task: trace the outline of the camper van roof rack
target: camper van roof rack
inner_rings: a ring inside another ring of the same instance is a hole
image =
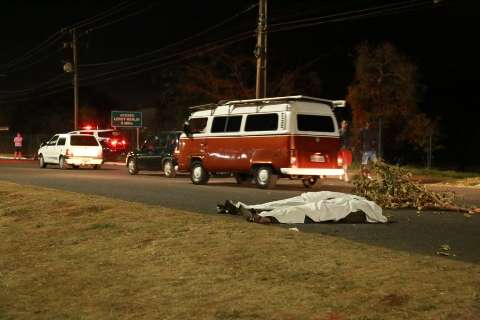
[[[195,106],[189,107],[189,109],[194,111],[209,110],[213,109],[219,106],[215,103],[208,103],[210,104],[206,104]]]
[[[271,103],[285,102],[294,101],[304,101],[319,102],[324,103],[334,108],[338,108],[345,107],[345,100],[332,100],[300,95],[294,96],[288,96],[267,98],[253,99],[239,100],[225,101],[221,101],[218,103],[212,103],[189,107],[189,110],[193,111],[212,110],[212,113],[218,107],[222,105],[231,106],[250,104],[251,105],[267,105]]]
[[[272,102],[279,102],[283,101],[286,102],[294,100],[299,101],[308,101],[321,102],[329,105],[333,108],[341,107],[345,107],[345,100],[333,100],[318,98],[308,96],[298,95],[295,96],[288,96],[268,98],[253,99],[243,100],[237,100],[229,101],[224,104],[228,105],[251,104],[268,104]]]

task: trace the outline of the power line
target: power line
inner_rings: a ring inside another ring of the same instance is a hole
[[[63,31],[57,31],[44,41],[21,56],[13,59],[7,63],[0,66],[0,69],[7,71],[21,63],[27,61],[38,53],[50,47],[56,43],[60,40],[64,33]]]
[[[176,53],[163,57],[98,74],[82,78],[84,85],[89,85],[121,78],[127,77],[148,71],[172,65],[180,61],[213,51],[218,49],[244,40],[252,36],[253,31],[248,31],[230,37]],[[394,14],[416,10],[433,3],[428,1],[404,1],[389,5],[379,6],[329,15],[304,19],[293,20],[272,25],[270,32],[277,32],[304,28],[321,24],[352,20],[363,18],[370,17]],[[71,85],[62,89],[56,88],[66,85],[66,82],[61,82],[42,88],[55,90],[44,94],[52,94],[69,89]],[[119,60],[127,61],[148,55],[166,48],[161,48],[150,53],[146,53],[139,56]],[[20,95],[27,94],[34,91],[33,88],[17,91]],[[189,39],[197,36],[216,26],[216,25],[190,37]],[[8,99],[0,99],[1,102],[10,102],[19,100],[12,100]],[[173,46],[184,41],[182,40],[166,47]],[[27,100],[31,98],[24,98],[21,100]]]
[[[29,97],[17,98],[9,100],[0,100],[1,103],[13,103],[31,100],[34,98],[44,97],[56,94],[57,93],[63,92],[67,90],[69,90],[73,88],[73,85],[70,85],[70,86],[51,91],[49,91],[41,93],[36,93],[34,97]]]
[[[88,64],[82,64],[78,67],[97,67],[115,64],[117,64],[134,60],[148,56],[165,51],[165,50],[170,49],[194,39],[199,37],[211,31],[215,30],[224,25],[230,22],[244,14],[252,10],[258,6],[258,4],[252,4],[245,9],[233,15],[218,23],[199,32],[181,40],[170,44],[164,47],[147,52],[131,57],[118,59],[104,62]]]
[[[160,64],[147,66],[147,64],[152,62],[144,63],[141,65],[135,65],[113,71],[108,72],[98,75],[81,79],[88,85],[130,76],[167,66],[175,64],[181,61],[223,48],[230,45],[237,43],[252,37],[253,32],[248,32],[248,36],[246,32],[240,36],[227,38],[225,42],[217,41],[217,43],[212,43],[208,45],[204,45],[198,48],[195,48],[195,52],[194,50],[188,50],[168,57],[177,57],[177,59],[169,61],[164,61]],[[124,73],[114,76],[108,77],[110,78],[96,79],[96,78],[130,70],[131,69],[136,69],[141,66],[145,66],[145,68],[133,71],[128,73]],[[91,80],[90,82],[87,80]]]
[[[87,26],[102,20],[119,12],[131,6],[137,2],[131,1],[124,1],[100,13],[89,18],[84,19],[68,27],[67,29],[79,29]]]
[[[82,82],[82,85],[89,85],[97,83],[130,76],[138,74],[147,71],[152,70],[171,65],[190,58],[216,50],[247,39],[253,37],[253,32],[249,31],[220,40],[205,44],[192,49],[182,51],[168,56],[118,69],[91,76],[81,78]],[[31,94],[40,89],[46,90],[67,85],[64,89],[72,88],[71,81],[60,81],[49,86],[43,87],[45,85],[56,80],[60,77],[65,75],[62,75],[49,80],[33,88],[15,91],[1,92],[3,94],[15,95],[17,97],[7,97],[7,99],[0,99],[1,103],[10,102],[16,102],[22,100],[27,100],[31,98],[20,98],[23,96]],[[131,72],[125,72],[133,69],[138,69]],[[54,90],[54,92],[58,92],[62,90]],[[35,96],[43,96],[43,94]],[[157,64],[151,64],[157,62]]]
[[[57,48],[57,49],[58,50],[56,50],[51,52],[43,56],[42,57],[27,64],[22,65],[15,68],[9,69],[8,68],[8,73],[12,73],[22,71],[27,69],[34,65],[36,65],[44,61],[53,56],[64,49],[61,47]]]
[[[331,23],[333,22],[351,20],[376,15],[381,15],[401,12],[401,10],[412,9],[418,9],[419,4],[404,6],[398,6],[398,2],[396,7],[390,7],[379,12],[377,7],[367,9],[345,12],[341,18],[331,19],[326,19],[324,20],[311,22],[307,24],[300,24],[289,26],[288,25],[288,30],[303,28],[322,23]],[[159,58],[142,63],[129,66],[119,69],[102,73],[82,80],[85,80],[99,78],[103,76],[125,71],[135,68],[141,67],[156,62],[161,61],[188,53],[188,50],[183,52],[177,53],[164,57]],[[272,32],[285,31],[287,28],[280,28],[269,31]],[[338,16],[328,15],[330,16],[316,17],[317,20],[321,18],[328,18]],[[245,35],[250,33],[238,34],[238,36],[243,40]],[[232,37],[220,41],[227,41],[234,38]],[[404,2],[401,2],[402,4],[407,2],[411,3],[413,1],[408,1]],[[202,47],[197,47],[196,50],[202,49]],[[360,12],[366,12],[363,14],[357,14]],[[139,71],[135,71],[134,74],[139,73]],[[292,21],[288,24],[295,22],[296,21]],[[367,12],[367,10],[373,11],[371,12]],[[425,5],[425,2],[420,5]],[[384,6],[380,7],[384,9]],[[356,14],[350,14],[352,13],[358,13]],[[218,43],[213,43],[214,45]]]
[[[323,16],[309,18],[290,21],[271,25],[269,32],[276,32],[293,30],[322,24],[344,21],[352,20],[369,17],[389,15],[410,11],[417,10],[422,7],[432,6],[433,2],[429,1],[405,1],[412,3],[403,5],[404,2],[399,3],[395,6],[387,5],[389,7],[382,6],[367,8],[368,9],[356,10]]]
[[[406,1],[401,1],[388,4],[370,7],[362,9],[351,10],[327,15],[306,18],[287,21],[271,24],[271,26],[279,26],[286,25],[303,22],[310,22],[319,19],[323,19],[330,18],[352,14],[361,13],[368,11],[377,10],[413,3],[426,2],[426,0],[408,0]]]
[[[0,70],[10,71],[10,69],[20,64],[25,62],[34,57],[39,53],[52,46],[58,41],[70,30],[87,26],[106,18],[123,10],[131,6],[137,2],[125,1],[119,4],[118,4],[111,8],[92,17],[82,20],[72,25],[65,27],[49,36],[48,38],[36,46],[26,52],[22,55],[18,57],[13,59],[6,63],[0,66]]]
[[[0,91],[0,94],[5,95],[21,95],[25,93],[35,92],[39,89],[47,89],[51,87],[52,86],[50,86],[43,88],[43,87],[47,85],[55,82],[59,79],[63,77],[64,79],[67,75],[63,73],[61,74],[41,83],[37,84],[36,86],[25,89],[13,90],[4,90]],[[55,86],[66,83],[65,81],[60,81],[62,82],[58,82]],[[68,81],[71,82],[71,80]]]
[[[160,3],[155,3],[150,5],[145,8],[140,9],[134,12],[124,16],[118,18],[112,21],[104,23],[98,26],[87,29],[86,31],[81,34],[85,34],[89,33],[93,31],[101,29],[106,27],[124,20],[136,15],[138,15],[150,9],[159,4]]]

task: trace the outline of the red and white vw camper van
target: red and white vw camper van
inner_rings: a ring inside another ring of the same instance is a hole
[[[344,174],[342,167],[343,161],[339,156],[340,142],[338,126],[332,108],[344,106],[344,101],[335,101],[304,96],[290,96],[284,97],[231,101],[225,103],[205,105],[191,108],[191,114],[186,124],[175,153],[179,171],[190,171],[193,184],[206,184],[211,173],[229,172],[234,174],[238,183],[245,183],[254,180],[259,187],[266,188],[274,186],[278,177],[285,177],[301,179],[307,188],[315,184],[320,176],[339,176]]]

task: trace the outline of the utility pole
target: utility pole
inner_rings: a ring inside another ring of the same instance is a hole
[[[79,103],[79,99],[78,66],[78,59],[77,44],[77,40],[76,29],[72,29],[72,39],[73,61],[73,75],[74,97],[74,130],[78,130],[78,118]]]
[[[263,98],[267,96],[267,0],[259,0],[259,11],[257,33],[257,44],[255,50],[255,55],[257,60],[256,81],[256,98]]]

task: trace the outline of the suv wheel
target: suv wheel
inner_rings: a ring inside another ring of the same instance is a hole
[[[39,167],[42,168],[46,168],[46,164],[47,165],[44,160],[43,155],[39,155],[38,159],[39,161]]]
[[[59,168],[63,170],[63,169],[67,169],[67,164],[65,162],[65,158],[61,156],[59,159]]]
[[[274,174],[271,167],[267,166],[261,166],[256,169],[255,174],[255,181],[258,187],[263,188],[273,188],[276,184],[278,177],[278,175]]]
[[[163,170],[166,177],[171,178],[175,177],[176,175],[176,173],[174,165],[172,161],[173,160],[165,160],[163,164]]]
[[[205,184],[208,182],[209,178],[209,173],[206,171],[201,162],[197,161],[196,161],[192,163],[192,164],[190,172],[191,174],[191,180],[193,184]]]
[[[138,173],[138,167],[135,159],[133,158],[128,160],[128,170],[129,174],[134,175]]]

